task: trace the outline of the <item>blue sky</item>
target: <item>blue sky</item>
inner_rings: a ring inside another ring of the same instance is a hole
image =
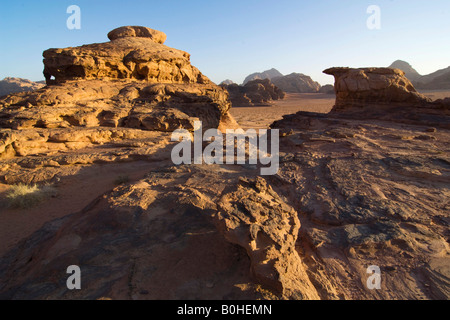
[[[450,0],[420,0],[318,0],[314,1],[288,0],[229,0],[225,1],[211,0],[181,1],[125,0],[38,0],[1,1],[0,16],[0,79],[8,75],[36,80],[43,79],[42,52],[48,48],[59,48],[108,41],[106,34],[114,28],[125,25],[140,25],[163,31],[168,35],[166,45],[189,52],[193,64],[212,80],[218,83],[226,79],[241,83],[248,74],[274,67],[284,74],[295,72],[307,74],[322,84],[333,83],[333,77],[321,73],[324,69],[334,66],[387,66],[397,59],[407,60],[422,75],[450,66]],[[70,15],[66,13],[67,7],[74,4],[81,8],[81,30],[69,30],[66,26],[66,21]],[[381,30],[370,30],[365,23],[370,15],[366,11],[369,5],[378,5],[381,10]]]

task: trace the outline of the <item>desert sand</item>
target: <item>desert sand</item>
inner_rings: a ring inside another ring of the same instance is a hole
[[[285,99],[281,100],[273,101],[268,105],[264,106],[244,107],[235,106],[229,111],[243,129],[251,129],[268,128],[272,122],[282,119],[283,115],[293,114],[299,111],[326,113],[330,112],[335,102],[335,95],[319,93],[286,93]],[[418,91],[433,100],[442,99],[450,96],[450,91],[440,90],[423,90]]]
[[[333,107],[335,100],[335,96],[333,95],[318,93],[287,93],[285,98],[282,100],[272,101],[268,106],[242,107],[233,107],[230,112],[243,129],[251,129],[268,128],[272,122],[282,119],[282,116],[298,112],[299,111],[305,111],[323,113],[328,113]]]

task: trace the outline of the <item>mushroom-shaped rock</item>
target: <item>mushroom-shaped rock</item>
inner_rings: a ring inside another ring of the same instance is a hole
[[[350,107],[363,107],[372,104],[376,104],[403,105],[408,106],[425,104],[429,102],[427,98],[416,91],[411,82],[405,77],[405,73],[399,69],[383,68],[345,68],[339,67],[325,70],[324,73],[335,76],[336,103],[334,111],[338,111]]]
[[[190,63],[190,55],[186,52],[162,45],[167,36],[162,32],[144,27],[120,27],[107,34],[111,41],[61,49],[49,49],[44,52],[44,75],[48,84],[60,83],[69,80],[92,80],[96,79],[105,80],[127,79],[140,80],[151,82],[180,83],[210,83],[209,79]]]
[[[133,37],[138,37],[149,38],[153,40],[154,42],[162,44],[166,41],[167,37],[166,34],[160,31],[140,26],[123,26],[113,30],[108,33],[108,37],[111,41],[122,38]]]

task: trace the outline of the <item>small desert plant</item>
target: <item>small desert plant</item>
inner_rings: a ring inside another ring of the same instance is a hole
[[[118,176],[114,182],[117,186],[118,185],[124,184],[129,182],[130,180],[129,176],[125,175],[122,175]]]
[[[51,197],[55,197],[57,193],[55,188],[50,185],[46,185],[40,186],[36,185],[17,184],[19,185],[13,185],[7,190],[6,195],[6,201],[8,206],[14,208],[30,208],[38,204],[46,199]]]

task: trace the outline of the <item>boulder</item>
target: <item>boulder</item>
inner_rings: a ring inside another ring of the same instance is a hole
[[[123,26],[125,27],[120,27],[113,30],[108,33],[108,37],[111,41],[122,38],[133,37],[138,37],[149,38],[153,40],[154,42],[162,44],[165,42],[167,37],[166,34],[160,31],[140,26]]]

